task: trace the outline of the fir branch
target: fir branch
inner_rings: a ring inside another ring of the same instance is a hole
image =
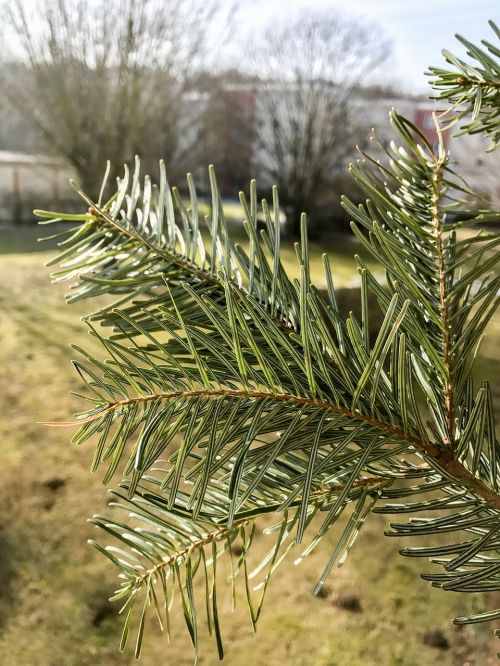
[[[450,125],[461,122],[460,134],[468,134],[482,133],[491,140],[490,151],[496,149],[500,142],[499,120],[500,116],[500,66],[498,61],[499,45],[482,39],[480,48],[460,35],[456,35],[457,40],[465,47],[470,60],[466,61],[443,49],[443,54],[447,61],[454,68],[450,70],[431,66],[429,73],[435,77],[431,83],[439,93],[435,99],[449,101],[453,105],[443,113],[443,120],[447,115]],[[488,21],[497,41],[500,39],[500,32],[494,21]]]
[[[175,400],[179,398],[205,398],[215,399],[227,397],[234,398],[246,398],[254,400],[269,400],[305,406],[345,416],[350,420],[371,426],[379,430],[381,435],[388,437],[395,437],[403,442],[426,454],[427,458],[436,466],[442,469],[448,476],[474,492],[488,504],[500,510],[500,495],[472,475],[468,469],[444,450],[433,442],[422,440],[388,424],[333,404],[290,394],[278,394],[269,392],[227,389],[201,389],[195,390],[153,394],[111,403],[101,411],[75,421],[67,422],[46,422],[45,425],[56,426],[73,426],[93,422],[119,409],[140,403],[163,400]]]
[[[487,381],[475,390],[473,378],[480,339],[498,306],[498,233],[461,239],[456,234],[471,211],[461,196],[470,192],[453,172],[437,118],[439,144],[436,149],[411,122],[394,112],[390,118],[398,141],[383,151],[382,160],[365,155],[350,170],[367,200],[358,206],[343,198],[357,240],[386,269],[386,283],[380,283],[357,256],[361,285],[361,319],[339,313],[329,262],[324,258],[326,294],[311,285],[305,215],[297,250],[299,280],[290,281],[280,262],[279,201],[274,190],[272,214],[264,201],[265,231],[257,233],[257,187],[251,183],[249,201],[240,197],[249,248],[248,255],[228,234],[213,169],[209,170],[212,195],[205,242],[199,230],[200,211],[192,181],[188,176],[189,208],[167,182],[163,165],[157,190],[146,176],[141,194],[138,164],[131,180],[127,169],[110,201],[97,205],[81,194],[90,209],[83,215],[42,216],[77,223],[63,243],[56,280],[77,279],[72,301],[112,293],[119,299],[86,320],[104,353],[100,359],[77,347],[81,360],[73,362],[87,389],[88,409],[76,416],[75,444],[97,439],[92,470],[107,466],[103,481],[109,483],[119,469],[124,478],[115,494],[117,509],[130,513],[125,521],[96,515],[94,523],[120,543],[120,547],[95,545],[117,566],[125,582],[115,597],[123,600],[126,617],[122,645],[126,642],[137,598],[143,599],[135,653],[140,653],[146,612],[154,607],[161,626],[169,626],[170,595],[177,589],[193,646],[197,649],[199,616],[193,585],[196,575],[204,578],[207,625],[214,633],[220,657],[223,653],[217,606],[217,559],[240,537],[242,554],[230,566],[232,579],[241,572],[254,629],[271,576],[290,548],[308,538],[298,562],[317,547],[345,510],[351,513],[315,589],[319,589],[335,564],[341,566],[367,517],[373,512],[412,515],[407,522],[393,522],[389,535],[415,537],[419,545],[403,550],[404,555],[430,558],[442,568],[423,577],[445,590],[487,592],[500,589],[500,446],[496,437],[492,393]],[[464,129],[498,139],[497,48],[485,43],[486,51],[465,43],[477,67],[447,56],[462,73],[435,70],[443,97],[459,107],[459,119],[472,109],[474,118]],[[267,568],[258,605],[253,602],[248,564],[254,532],[261,517],[279,513],[274,545],[253,574]],[[383,319],[376,340],[370,336],[368,302],[374,297]],[[458,624],[498,619],[500,611],[487,611],[456,620]],[[423,538],[443,534],[446,543],[426,547]]]
[[[444,385],[445,419],[450,441],[444,440],[444,446],[454,447],[454,435],[455,425],[453,395],[451,380],[452,374],[452,346],[450,338],[450,313],[448,288],[449,280],[445,258],[444,233],[444,221],[440,209],[440,202],[443,196],[442,171],[445,164],[445,155],[443,135],[438,121],[434,113],[433,117],[439,142],[439,155],[434,155],[435,163],[433,178],[433,189],[431,201],[432,220],[436,242],[436,249],[438,264],[438,282],[439,286],[440,310],[443,328],[443,357],[446,368],[446,375],[444,379]]]

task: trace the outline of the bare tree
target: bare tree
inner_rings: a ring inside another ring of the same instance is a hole
[[[359,126],[360,102],[353,94],[357,88],[369,79],[370,74],[389,54],[389,45],[375,26],[362,24],[329,11],[317,13],[303,12],[286,25],[274,25],[265,32],[254,50],[253,62],[255,69],[266,79],[258,86],[257,101],[257,115],[260,119],[257,164],[260,171],[279,186],[281,199],[290,221],[291,232],[295,235],[299,233],[300,215],[303,210],[311,211],[321,200],[322,193],[333,186],[345,164],[346,155],[352,150]]]
[[[204,83],[205,102],[202,123],[205,130],[202,134],[201,147],[205,164],[215,164],[219,186],[223,194],[234,193],[247,187],[250,180],[254,175],[253,155],[256,137],[255,92],[254,81],[235,68],[213,77]]]
[[[140,150],[144,158],[166,158],[174,175],[183,167],[183,154],[188,153],[193,162],[192,146],[178,140],[183,134],[182,122],[185,117],[193,122],[194,115],[188,112],[185,94],[196,71],[206,63],[209,40],[213,35],[212,24],[228,5],[220,0],[48,0],[28,9],[23,0],[15,0],[8,13],[8,23],[19,41],[16,47],[27,71],[27,85],[18,85],[17,76],[3,80],[5,92],[18,108],[41,132],[53,150],[68,160],[76,169],[84,188],[91,192],[108,158],[117,170]]]

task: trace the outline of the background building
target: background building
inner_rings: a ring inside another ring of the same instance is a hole
[[[11,151],[0,151],[0,222],[10,222],[19,223],[33,220],[32,212],[35,207],[56,210],[60,209],[73,208],[76,203],[76,197],[68,182],[74,175],[72,170],[62,159]]]

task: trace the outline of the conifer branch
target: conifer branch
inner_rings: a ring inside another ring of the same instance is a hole
[[[103,351],[103,359],[79,348],[75,367],[86,386],[87,409],[76,417],[75,444],[97,439],[92,470],[106,469],[103,480],[109,484],[118,472],[123,476],[112,505],[129,515],[123,520],[96,515],[92,521],[120,546],[93,544],[118,567],[124,583],[115,596],[124,601],[126,616],[122,645],[126,644],[136,600],[143,599],[135,655],[140,652],[147,608],[154,608],[161,627],[169,627],[170,598],[177,589],[188,631],[196,650],[199,622],[193,581],[204,578],[207,625],[214,634],[220,658],[223,652],[217,605],[217,558],[225,553],[232,559],[232,543],[239,538],[241,554],[230,564],[231,577],[241,573],[254,629],[271,576],[289,550],[307,540],[297,563],[317,547],[345,510],[350,514],[314,591],[318,592],[335,564],[341,565],[370,513],[412,514],[411,520],[392,523],[389,535],[414,537],[419,545],[403,550],[405,556],[431,558],[441,569],[422,576],[445,591],[486,592],[500,589],[500,447],[496,435],[492,393],[487,381],[474,389],[475,363],[481,338],[497,308],[500,279],[497,272],[499,234],[487,233],[465,238],[457,236],[465,218],[470,225],[485,220],[484,213],[471,221],[468,189],[454,173],[442,137],[443,114],[435,119],[439,141],[436,149],[409,120],[392,111],[391,120],[397,139],[380,159],[363,154],[350,171],[367,200],[361,206],[343,198],[357,240],[385,270],[386,280],[380,283],[358,256],[362,318],[339,313],[330,264],[324,257],[326,292],[311,285],[306,217],[302,217],[301,242],[296,245],[299,279],[290,280],[280,261],[280,219],[277,191],[273,191],[272,211],[264,201],[265,231],[257,234],[257,190],[252,181],[248,199],[240,197],[249,252],[230,239],[213,169],[209,171],[212,195],[204,239],[200,231],[200,210],[192,180],[188,175],[189,206],[167,182],[162,163],[158,189],[146,175],[141,189],[138,163],[131,179],[128,168],[110,201],[98,206],[81,193],[89,209],[82,215],[60,215],[39,211],[49,222],[75,222],[62,244],[55,280],[76,280],[70,301],[112,294],[117,300],[85,320]],[[482,50],[463,40],[473,64],[445,55],[458,71],[433,70],[441,99],[450,101],[466,132],[483,132],[498,144],[500,70],[497,47],[484,41]],[[262,516],[279,515],[272,548],[253,573],[247,571],[253,537]],[[455,620],[459,624],[499,619],[500,610],[489,610]],[[369,305],[374,300],[383,320],[375,340],[371,334]],[[250,580],[266,568],[260,601],[256,607]],[[443,535],[446,542],[428,547],[423,541],[427,535]]]
[[[435,162],[434,173],[432,178],[433,184],[433,189],[431,201],[432,221],[434,228],[438,265],[438,276],[440,307],[443,329],[443,357],[446,370],[444,381],[444,398],[447,430],[449,434],[449,441],[444,441],[445,446],[454,447],[454,439],[455,421],[452,386],[451,382],[452,372],[452,347],[450,337],[450,319],[448,285],[449,281],[447,267],[445,262],[444,233],[444,221],[440,214],[440,201],[443,195],[441,180],[445,157],[443,136],[441,128],[435,114],[432,114],[440,146],[440,154],[434,156]]]
[[[55,422],[45,424],[53,426],[74,426],[93,422],[117,410],[139,404],[164,400],[171,400],[197,398],[248,398],[254,400],[269,400],[310,407],[345,416],[351,420],[372,426],[380,431],[381,435],[389,437],[395,437],[426,454],[428,458],[455,479],[480,497],[488,504],[500,510],[500,495],[472,475],[463,465],[448,454],[446,450],[432,442],[422,440],[388,424],[328,402],[324,402],[290,394],[280,394],[263,391],[255,391],[228,389],[198,389],[200,390],[179,391],[168,393],[160,393],[122,400],[110,404],[95,414],[70,422],[61,423]]]

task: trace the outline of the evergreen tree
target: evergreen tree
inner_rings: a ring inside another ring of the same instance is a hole
[[[389,534],[414,538],[415,545],[401,551],[405,556],[430,558],[441,570],[422,575],[436,587],[467,593],[500,590],[500,448],[495,436],[492,394],[489,383],[473,381],[479,343],[498,304],[500,277],[493,271],[498,259],[498,233],[459,234],[463,226],[499,218],[483,210],[471,223],[467,189],[455,174],[442,138],[443,122],[461,123],[462,131],[486,133],[495,148],[499,144],[499,47],[484,41],[480,48],[460,38],[467,48],[470,62],[445,54],[453,70],[433,69],[440,98],[452,102],[454,112],[435,117],[439,143],[433,147],[411,122],[392,111],[391,120],[397,138],[379,161],[364,155],[350,171],[367,198],[362,206],[343,200],[358,241],[385,269],[385,281],[379,282],[359,257],[355,257],[361,280],[361,317],[343,317],[338,310],[330,263],[323,257],[327,288],[324,293],[311,284],[305,214],[296,250],[301,279],[290,280],[280,262],[279,194],[261,205],[267,228],[257,233],[258,202],[255,182],[241,202],[249,251],[234,243],[228,232],[213,170],[211,216],[201,221],[193,181],[188,175],[189,205],[167,182],[162,163],[158,188],[146,177],[141,187],[138,164],[131,176],[127,168],[112,199],[93,201],[80,191],[89,211],[77,216],[38,211],[49,222],[68,221],[53,279],[73,282],[69,302],[112,294],[114,298],[84,320],[102,346],[102,359],[79,348],[75,368],[87,386],[85,409],[77,415],[75,443],[97,440],[92,470],[103,470],[106,484],[115,479],[112,517],[97,515],[91,519],[112,542],[108,545],[94,544],[119,570],[122,585],[114,597],[122,602],[125,619],[122,650],[136,618],[136,656],[140,653],[146,613],[153,613],[168,632],[170,604],[176,589],[195,650],[200,616],[204,613],[221,658],[223,650],[217,600],[220,566],[244,583],[253,624],[257,623],[271,575],[292,546],[306,557],[346,510],[348,519],[315,589],[319,591],[333,567],[344,561],[366,519],[374,512],[396,515]],[[257,528],[268,515],[275,515],[272,549],[254,572],[248,571],[247,560]],[[374,300],[384,319],[375,340],[370,334],[368,300]],[[459,624],[500,619],[500,609],[485,609],[475,615],[454,619]],[[254,577],[262,582],[258,597],[253,590]],[[439,546],[426,537],[443,535]],[[240,554],[234,556],[233,542],[240,541]]]

